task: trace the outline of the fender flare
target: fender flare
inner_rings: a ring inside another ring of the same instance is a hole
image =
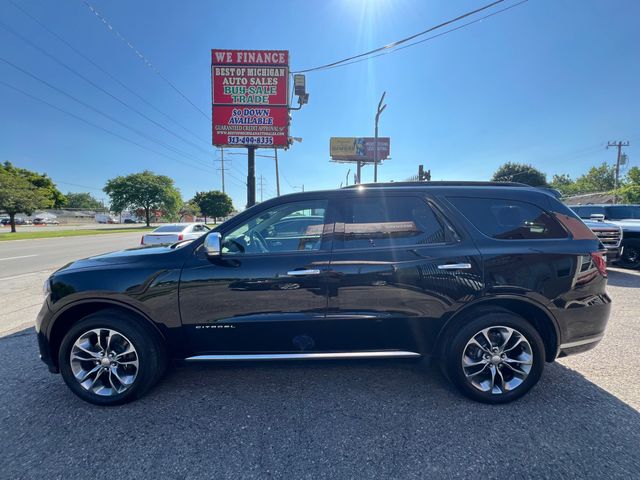
[[[511,294],[499,294],[495,295],[485,296],[479,298],[468,304],[466,304],[451,314],[446,320],[440,329],[437,336],[436,345],[439,345],[441,349],[445,347],[444,337],[449,333],[449,330],[459,318],[475,308],[481,307],[487,304],[491,304],[495,305],[495,302],[506,301],[514,301],[529,305],[542,312],[553,327],[555,336],[556,343],[553,350],[553,355],[546,361],[552,361],[556,358],[558,354],[561,337],[560,329],[556,318],[546,306],[526,296]]]

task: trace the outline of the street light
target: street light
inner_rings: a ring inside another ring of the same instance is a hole
[[[386,107],[383,103],[386,94],[386,90],[382,95],[382,96],[378,105],[377,112],[375,118],[375,137],[374,160],[374,183],[377,183],[377,177],[378,155],[378,127],[379,117]]]

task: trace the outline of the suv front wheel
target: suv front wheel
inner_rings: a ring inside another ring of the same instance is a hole
[[[65,382],[74,393],[85,401],[99,405],[115,405],[125,403],[141,396],[156,383],[163,373],[166,363],[164,348],[156,333],[125,313],[114,310],[106,310],[89,315],[74,325],[65,336],[62,342],[58,359],[61,373]]]
[[[510,402],[524,395],[538,382],[544,368],[544,347],[542,339],[534,327],[523,318],[508,311],[497,310],[493,312],[487,312],[468,322],[452,336],[443,360],[445,373],[458,389],[469,398],[481,402],[494,404]]]

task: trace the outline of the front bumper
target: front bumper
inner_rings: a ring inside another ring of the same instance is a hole
[[[609,265],[615,262],[620,259],[622,252],[622,247],[615,247],[611,248],[607,248],[606,256],[607,260],[607,264]]]
[[[51,373],[59,373],[58,367],[51,354],[49,339],[45,331],[47,324],[52,312],[49,307],[47,299],[45,301],[36,318],[35,327],[39,350],[39,357],[47,366]]]

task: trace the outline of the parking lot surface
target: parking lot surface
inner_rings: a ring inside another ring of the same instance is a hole
[[[162,382],[141,400],[121,407],[101,408],[81,402],[67,388],[59,375],[51,375],[38,359],[35,334],[27,327],[0,338],[0,461],[3,478],[333,478],[636,478],[640,469],[640,367],[638,317],[640,310],[640,273],[616,269],[610,272],[609,292],[614,302],[606,337],[595,350],[548,365],[538,386],[518,402],[501,406],[487,406],[466,400],[446,383],[436,367],[408,361],[385,361],[282,363],[174,364]],[[40,301],[40,278],[28,275],[22,291]],[[3,285],[0,296],[3,305],[11,304],[11,295]]]

